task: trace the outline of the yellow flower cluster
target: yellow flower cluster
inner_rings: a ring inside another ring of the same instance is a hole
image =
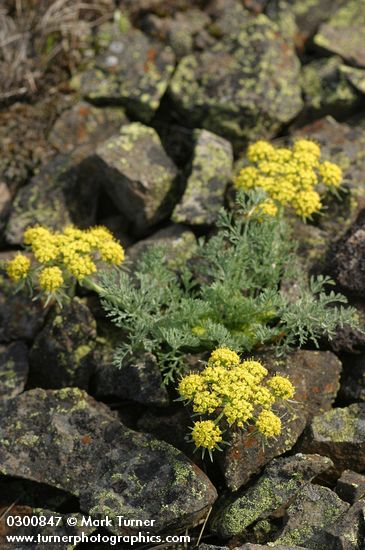
[[[321,197],[317,186],[321,183],[330,188],[337,188],[341,185],[343,177],[341,167],[329,161],[320,162],[321,151],[319,145],[308,139],[298,139],[291,148],[276,148],[266,141],[258,141],[247,148],[247,159],[251,164],[241,170],[235,181],[236,188],[247,190],[255,188],[261,188],[265,191],[272,202],[263,202],[261,210],[263,214],[275,216],[277,212],[277,205],[292,208],[296,214],[305,219],[322,209]]]
[[[15,282],[19,282],[27,277],[31,266],[31,262],[29,258],[23,254],[18,253],[12,260],[8,262],[6,267],[7,273],[10,279]]]
[[[24,234],[24,244],[33,255],[36,264],[31,266],[31,260],[26,256],[19,254],[7,264],[7,272],[11,280],[18,282],[30,276],[31,267],[34,268],[32,273],[37,279],[40,289],[49,294],[55,293],[65,285],[75,279],[81,283],[87,277],[96,272],[98,262],[105,262],[115,265],[121,264],[124,259],[124,249],[107,228],[99,226],[83,230],[68,225],[63,231],[54,231],[42,226],[35,226],[27,229]]]
[[[195,441],[196,447],[203,447],[209,450],[214,449],[222,440],[222,433],[218,426],[211,420],[207,420],[203,421],[197,421],[194,426],[192,433],[193,440]]]
[[[266,437],[278,436],[281,431],[281,422],[271,409],[274,404],[280,400],[287,400],[293,397],[295,390],[289,379],[279,375],[270,377],[268,371],[259,361],[251,360],[240,361],[239,356],[232,350],[225,348],[219,348],[212,353],[204,370],[199,374],[193,373],[182,378],[178,386],[178,391],[182,399],[191,404],[195,414],[213,416],[217,418],[214,422],[209,418],[210,426],[215,425],[217,428],[220,421],[242,428],[249,422],[253,423],[259,433]],[[202,434],[205,424],[199,421],[197,430],[193,429],[192,437],[197,447],[213,448],[202,444],[204,438]],[[207,428],[207,438],[211,443],[214,439],[212,430]]]

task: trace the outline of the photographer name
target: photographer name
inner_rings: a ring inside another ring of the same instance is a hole
[[[147,527],[154,526],[156,520],[152,520],[146,519],[147,520],[135,519],[127,518],[121,515],[119,515],[112,518],[107,516],[101,519],[93,518],[89,516],[88,517],[84,516],[78,524],[82,527],[112,527],[114,526],[130,528]]]

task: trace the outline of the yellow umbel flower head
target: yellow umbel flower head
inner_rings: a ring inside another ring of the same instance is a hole
[[[99,242],[98,249],[100,253],[101,257],[103,261],[117,265],[121,264],[125,258],[124,249],[120,244],[113,240],[106,240]]]
[[[266,437],[274,437],[280,435],[281,431],[281,421],[279,417],[269,410],[263,410],[258,416],[255,425],[257,429],[260,433]]]
[[[222,440],[222,433],[218,426],[211,420],[205,420],[203,421],[197,421],[194,425],[192,432],[192,438],[197,448],[203,447],[209,450],[213,450]]]
[[[27,277],[30,269],[31,264],[30,259],[26,256],[20,253],[19,253],[10,261],[9,261],[6,268],[7,274],[13,282],[19,282]]]
[[[212,352],[210,357],[208,361],[208,366],[218,367],[218,366],[226,368],[234,367],[240,365],[240,359],[237,353],[233,351],[228,348],[218,348]]]
[[[49,293],[53,293],[57,290],[63,285],[64,281],[61,269],[55,265],[54,267],[45,267],[40,273],[38,278],[39,284],[42,290]]]
[[[65,265],[67,269],[77,280],[81,282],[84,278],[98,271],[94,262],[90,256],[84,255],[76,254],[69,259],[65,259]]]
[[[289,208],[304,219],[310,217],[322,208],[320,192],[324,193],[324,189],[319,184],[323,183],[330,188],[337,188],[342,182],[342,171],[340,167],[333,163],[327,161],[320,163],[321,150],[319,145],[313,141],[306,139],[299,139],[293,143],[293,148],[285,147],[274,148],[270,143],[261,140],[249,146],[247,150],[247,159],[251,164],[243,168],[237,176],[234,183],[237,189],[247,190],[260,188],[268,195],[268,199],[259,207],[264,215],[276,216],[278,204]]]
[[[268,382],[268,386],[270,387],[276,397],[286,400],[291,399],[294,395],[295,391],[294,387],[288,378],[278,375],[271,378]]]
[[[191,400],[197,392],[203,391],[204,384],[202,379],[200,375],[196,374],[189,374],[180,380],[178,387],[178,391],[183,399]]]

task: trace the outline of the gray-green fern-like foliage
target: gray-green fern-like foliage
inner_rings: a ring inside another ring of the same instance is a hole
[[[320,337],[332,338],[337,328],[345,323],[357,324],[353,308],[345,308],[341,305],[347,301],[344,296],[333,291],[326,293],[325,287],[335,283],[326,277],[310,278],[310,282],[298,280],[299,274],[295,267],[295,249],[287,225],[282,216],[275,218],[261,215],[258,205],[264,199],[260,191],[248,195],[240,194],[234,212],[222,211],[219,217],[216,234],[209,239],[201,239],[194,256],[180,272],[169,266],[164,249],[160,246],[151,247],[142,257],[133,276],[123,270],[103,274],[100,282],[103,307],[114,324],[123,330],[123,341],[115,356],[115,365],[121,365],[127,356],[141,352],[151,352],[156,355],[166,383],[177,377],[181,371],[186,353],[191,352],[211,351],[217,347],[226,346],[238,352],[249,352],[264,348],[274,348],[279,355],[296,346],[302,346],[310,341],[317,345]],[[286,283],[295,282],[299,287],[297,300],[293,301],[279,288],[284,275]]]

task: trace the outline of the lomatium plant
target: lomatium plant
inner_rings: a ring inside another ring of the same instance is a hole
[[[273,410],[274,405],[287,401],[293,398],[295,390],[289,379],[279,375],[270,376],[267,369],[257,360],[246,360],[241,362],[239,355],[228,348],[217,348],[211,355],[206,366],[202,372],[189,374],[181,379],[178,386],[180,397],[199,419],[195,421],[192,428],[191,437],[197,449],[201,449],[204,453],[207,449],[212,459],[212,451],[216,449],[221,450],[221,446],[224,442],[223,435],[225,428],[250,429],[250,435],[262,437],[264,442],[268,439],[279,436],[282,428],[281,419]]]
[[[303,139],[298,139],[291,148],[280,147],[276,148],[268,142],[260,140],[248,147],[247,158],[250,164],[242,169],[234,182],[237,189],[247,190],[261,188],[267,193],[268,198],[261,207],[266,214],[276,216],[279,207],[288,208],[303,219],[307,219],[322,209],[321,195],[325,194],[327,190],[336,191],[342,183],[343,177],[341,168],[334,163],[320,160],[321,154],[320,146],[311,140]]]
[[[52,299],[60,305],[74,295],[75,285],[79,283],[90,288],[95,288],[91,276],[106,264],[113,265],[120,265],[124,259],[124,249],[107,228],[100,226],[84,230],[69,226],[62,231],[53,231],[42,226],[29,227],[25,232],[23,241],[28,254],[19,253],[7,263],[7,273],[10,279],[17,284],[19,289],[27,285],[31,293],[36,290],[35,298],[44,297],[46,306]]]

